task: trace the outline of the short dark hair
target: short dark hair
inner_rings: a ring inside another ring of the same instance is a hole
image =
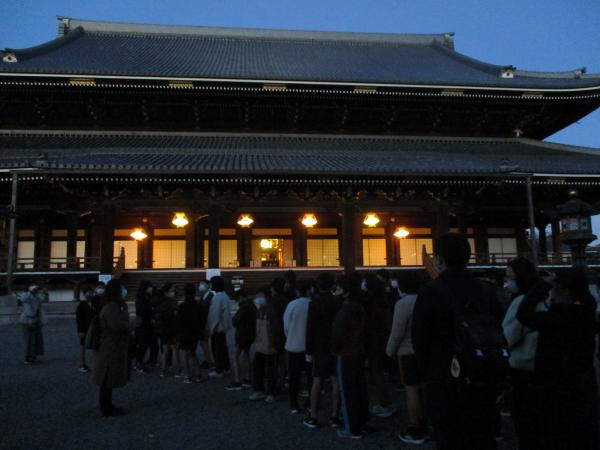
[[[448,268],[462,268],[466,266],[471,256],[471,248],[467,238],[463,235],[456,233],[447,233],[440,236],[436,239],[435,249],[435,253],[441,257]]]
[[[161,288],[162,293],[166,293],[165,294],[173,287],[173,283],[169,282],[168,282],[164,284],[163,285]]]
[[[296,273],[292,270],[287,270],[284,274],[283,276],[286,281],[293,285],[294,284],[296,284]]]
[[[189,298],[194,299],[196,292],[196,287],[194,284],[190,283],[186,283],[184,286],[184,295],[187,300]]]
[[[284,291],[285,281],[283,278],[279,277],[273,280],[271,286],[275,292],[276,293],[281,295]]]
[[[509,261],[507,265],[512,269],[515,274],[515,280],[520,293],[525,294],[532,288],[539,278],[537,270],[533,263],[524,257],[518,257]]]
[[[314,284],[312,280],[300,280],[297,285],[297,289],[300,296],[302,297],[306,297],[313,286]]]
[[[417,294],[420,288],[422,283],[422,279],[420,275],[415,270],[409,270],[400,272],[397,277],[398,285],[399,289],[403,292],[407,294]]]
[[[329,291],[333,288],[335,279],[334,278],[332,274],[328,272],[324,272],[320,274],[319,274],[316,279],[318,289],[321,291]]]
[[[212,290],[216,292],[221,292],[225,290],[225,281],[223,277],[221,276],[215,276],[210,279],[210,285]]]
[[[107,301],[114,301],[119,302],[122,298],[122,288],[121,283],[119,279],[113,278],[106,284],[105,297]]]

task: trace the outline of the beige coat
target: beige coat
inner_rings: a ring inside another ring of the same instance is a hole
[[[92,374],[92,382],[99,386],[103,385],[108,388],[113,388],[125,386],[129,378],[129,366],[128,354],[130,334],[130,326],[129,315],[127,305],[121,305],[115,302],[109,302],[102,309],[100,313],[100,320],[102,331],[99,350],[94,351],[94,364]]]

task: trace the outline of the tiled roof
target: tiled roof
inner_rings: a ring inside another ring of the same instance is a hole
[[[446,175],[493,175],[507,172],[576,175],[600,175],[600,150],[565,146],[524,139],[400,137],[368,136],[186,133],[66,132],[22,132],[0,131],[0,169],[32,167],[74,173],[95,173],[99,172],[258,175],[280,174],[305,175],[356,175],[383,176],[431,174]]]
[[[124,24],[61,18],[63,36],[54,41],[29,49],[7,49],[0,53],[0,74],[33,74],[134,77],[157,77],[208,80],[307,82],[320,83],[362,83],[378,85],[496,87],[523,89],[570,89],[600,86],[600,76],[589,76],[582,71],[559,73],[540,73],[513,71],[513,79],[501,76],[506,67],[480,62],[454,51],[452,34],[428,35],[406,35],[235,29]]]

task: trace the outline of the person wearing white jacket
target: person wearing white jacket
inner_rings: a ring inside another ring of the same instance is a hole
[[[300,410],[298,399],[299,394],[300,380],[302,371],[306,371],[307,377],[310,377],[310,370],[305,360],[306,346],[306,334],[308,311],[310,300],[309,296],[313,286],[307,282],[301,282],[297,287],[300,297],[290,302],[285,309],[283,320],[284,324],[284,331],[286,338],[285,348],[287,356],[288,368],[290,406],[292,414],[297,414]],[[310,386],[310,379],[307,379],[308,386]]]
[[[221,276],[216,276],[210,279],[211,289],[215,293],[211,300],[207,320],[207,335],[211,337],[211,345],[215,366],[213,371],[209,372],[208,376],[211,378],[222,378],[230,369],[229,353],[227,345],[226,336],[227,332],[232,328],[232,322],[229,296],[225,292],[225,281]]]

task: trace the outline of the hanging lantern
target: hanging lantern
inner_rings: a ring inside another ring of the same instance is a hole
[[[363,222],[363,223],[369,227],[374,227],[381,221],[375,213],[368,213],[365,218]]]
[[[395,237],[401,239],[406,238],[411,233],[404,227],[398,227],[394,233],[394,235]]]
[[[260,242],[260,247],[263,249],[272,249],[273,247],[273,240],[267,239],[262,239]]]
[[[136,228],[130,235],[131,237],[137,241],[139,241],[144,240],[147,236],[147,234],[140,228]]]
[[[301,221],[302,224],[308,228],[314,227],[318,222],[314,214],[312,213],[305,213]]]
[[[241,226],[242,227],[250,227],[254,221],[254,220],[251,215],[247,214],[241,214],[237,222],[237,224]]]
[[[184,212],[176,212],[172,221],[172,224],[176,226],[178,228],[182,228],[186,226],[189,222]]]

